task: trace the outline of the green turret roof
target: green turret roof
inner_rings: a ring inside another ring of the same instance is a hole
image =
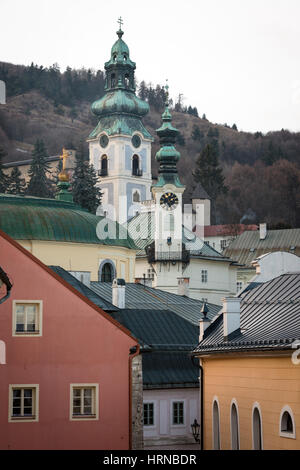
[[[42,198],[0,194],[0,229],[16,240],[38,240],[68,242],[118,246],[135,249],[136,248],[134,242],[127,233],[125,228],[116,223],[116,239],[112,238],[98,239],[96,231],[98,223],[105,218],[92,214],[71,202]],[[115,222],[106,219],[109,226]],[[114,233],[113,230],[109,233]]]
[[[158,182],[153,186],[157,187],[161,187],[168,183],[173,184],[177,187],[183,187],[179,179],[177,168],[177,163],[180,158],[180,153],[176,150],[175,145],[176,139],[179,132],[172,124],[172,117],[168,105],[168,86],[166,86],[167,92],[167,98],[164,111],[162,115],[162,120],[163,122],[160,128],[156,130],[160,140],[161,148],[156,154],[156,159],[159,163],[159,167],[158,174],[159,172]]]

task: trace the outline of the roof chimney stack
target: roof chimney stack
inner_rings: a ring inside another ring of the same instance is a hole
[[[186,296],[189,297],[189,278],[183,277],[181,278],[177,278],[178,280],[178,295]]]
[[[224,330],[223,332],[224,336],[224,340],[227,341],[230,334],[240,329],[240,313],[241,297],[227,297],[222,299],[223,305],[223,326]]]
[[[120,309],[125,308],[125,288],[126,284],[124,279],[114,279],[112,285],[112,304]]]
[[[261,223],[259,226],[260,236],[260,240],[264,240],[266,238],[267,234],[267,224],[265,223]]]
[[[210,321],[207,317],[207,313],[209,312],[209,309],[206,303],[207,302],[204,302],[201,309],[201,313],[203,314],[203,318],[200,319],[199,324],[199,342],[201,342],[203,340],[205,331],[207,329],[211,322]]]

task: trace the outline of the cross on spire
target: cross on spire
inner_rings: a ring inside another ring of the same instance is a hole
[[[123,24],[123,21],[121,16],[120,16],[117,21],[119,24],[119,29],[120,31]]]

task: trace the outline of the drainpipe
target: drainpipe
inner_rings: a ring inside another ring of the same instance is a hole
[[[129,450],[132,450],[132,362],[134,358],[140,354],[140,346],[138,343],[137,345],[131,348],[130,347],[129,364]]]
[[[203,367],[199,364],[196,365],[194,362],[194,356],[191,356],[192,362],[194,366],[200,369],[200,377],[199,375],[200,389],[200,450],[204,450],[204,431],[203,427],[204,423],[204,407],[203,409],[204,403],[204,389],[203,385],[204,377],[204,372]]]

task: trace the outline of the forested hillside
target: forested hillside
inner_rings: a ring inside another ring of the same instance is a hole
[[[242,219],[251,223],[265,221],[274,226],[299,226],[300,144],[300,133],[294,133],[284,129],[263,134],[259,130],[255,133],[238,132],[238,123],[211,123],[204,109],[198,110],[192,105],[183,106],[180,95],[171,105],[174,125],[181,131],[176,145],[182,156],[178,166],[181,178],[188,187],[193,183],[192,172],[196,166],[196,159],[207,144],[213,145],[223,171],[227,192],[220,194],[216,199],[216,223],[229,223],[238,222]],[[47,68],[35,65],[27,67],[4,63],[0,63],[0,79],[5,81],[7,88],[7,105],[0,105],[0,145],[7,153],[3,161],[21,160],[30,158],[34,143],[38,138],[43,140],[50,155],[58,154],[63,146],[77,148],[80,141],[84,141],[97,122],[90,110],[91,103],[104,94],[104,75],[102,71],[68,69],[62,74],[57,65]],[[163,87],[142,82],[137,85],[137,92],[141,98],[149,102],[150,112],[144,119],[144,123],[155,139],[152,155],[153,173],[157,171],[155,155],[159,145],[155,130],[160,125],[165,93]]]

